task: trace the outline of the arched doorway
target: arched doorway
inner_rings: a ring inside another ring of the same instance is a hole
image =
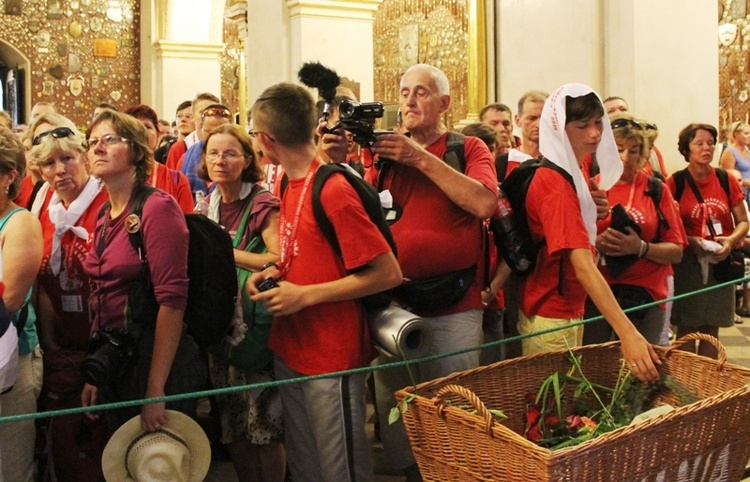
[[[14,46],[0,38],[0,86],[2,90],[0,97],[0,109],[8,111],[13,119],[14,125],[26,123],[27,114],[30,110],[31,98],[30,60]]]

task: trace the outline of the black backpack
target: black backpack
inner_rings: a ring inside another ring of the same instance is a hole
[[[683,194],[686,181],[686,169],[675,172],[672,176],[675,181],[676,188],[674,197],[675,201],[679,202]],[[728,173],[724,170],[719,168],[714,168],[717,177],[722,188],[726,194],[728,199],[730,199],[730,193]]]
[[[571,186],[575,189],[574,181],[567,171],[543,157],[531,159],[522,163],[508,175],[500,185],[499,204],[500,213],[490,220],[490,228],[493,232],[496,245],[499,253],[514,272],[523,276],[528,275],[533,269],[536,263],[538,253],[545,241],[535,242],[532,237],[527,216],[525,203],[528,190],[533,177],[539,168],[550,168],[561,174]]]
[[[378,193],[372,185],[368,183],[351,168],[347,166],[333,163],[321,165],[315,173],[312,186],[312,201],[314,217],[318,226],[338,257],[342,258],[342,252],[333,226],[326,215],[320,200],[321,192],[324,184],[333,174],[338,173],[342,175],[356,191],[370,220],[375,224],[391,248],[395,256],[397,256],[397,248],[381,205]],[[385,307],[390,303],[391,297],[390,292],[383,292],[364,297],[360,300],[366,309],[377,309]],[[288,185],[288,178],[285,173],[281,181],[281,196],[282,198]]]
[[[184,214],[189,233],[188,270],[189,283],[187,305],[183,320],[187,327],[187,331],[195,340],[199,347],[204,348],[220,342],[228,332],[235,308],[238,286],[237,276],[231,237],[220,225],[200,214]],[[141,217],[144,205],[148,197],[159,189],[144,185],[135,195],[131,204],[130,213]],[[148,262],[142,236],[140,230],[135,233],[129,233],[130,242],[144,263]],[[101,217],[110,204],[106,203],[100,212]]]

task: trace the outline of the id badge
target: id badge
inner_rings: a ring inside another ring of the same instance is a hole
[[[721,223],[717,220],[713,218],[710,218],[710,222],[711,222],[713,227],[716,234],[716,236],[721,236],[723,233],[723,231]]]
[[[83,312],[82,297],[79,295],[62,295],[61,298],[62,304],[62,308],[64,312],[74,312],[78,313]]]

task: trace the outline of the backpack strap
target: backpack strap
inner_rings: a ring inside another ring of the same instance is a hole
[[[279,197],[282,198],[287,188],[289,183],[289,179],[287,174],[288,173],[284,172],[280,180],[280,184]]]
[[[720,184],[722,188],[726,194],[728,199],[728,204],[731,204],[730,190],[729,185],[729,176],[726,170],[719,168],[714,168],[716,174]]]
[[[674,199],[679,203],[683,194],[685,185],[685,170],[679,170],[681,171],[674,172],[672,176],[674,180],[675,184],[675,188]]]
[[[648,181],[648,190],[644,193],[648,196],[652,198],[655,208],[657,212],[658,220],[657,232],[655,237],[652,242],[659,242],[662,228],[666,231],[670,229],[670,225],[666,219],[660,205],[663,194],[663,183],[657,176],[649,176]]]
[[[692,178],[689,174],[687,168],[684,169],[673,173],[672,178],[674,179],[676,188],[674,197],[677,202],[679,202],[683,194],[687,175],[692,182]],[[725,170],[720,168],[714,168],[717,177],[722,188],[727,196],[728,200],[730,200],[729,176]],[[703,199],[696,196],[700,203]]]
[[[450,131],[449,130],[446,141],[447,147],[443,159],[447,164],[460,173],[465,173],[466,163],[464,151],[465,145],[465,135]]]
[[[509,157],[508,152],[500,155],[495,158],[495,164],[498,182],[501,183],[505,178],[507,171]]]
[[[233,244],[233,248],[237,248],[241,239],[246,228],[250,213],[254,204],[255,198],[260,194],[264,192],[268,192],[268,190],[258,185],[256,185],[260,187],[259,189],[253,188],[254,192],[250,193],[250,199],[246,207],[234,237],[232,244]]]
[[[326,215],[320,199],[322,188],[328,178],[335,173],[339,173],[344,176],[357,193],[367,214],[380,231],[396,255],[396,247],[390,230],[385,229],[386,224],[384,218],[383,210],[377,195],[365,181],[359,182],[354,181],[350,176],[357,176],[349,168],[338,164],[326,164],[319,167],[315,174],[312,187],[312,204],[314,216],[319,228],[339,258],[343,257],[342,252],[333,226]],[[382,222],[376,222],[382,218]]]
[[[148,185],[144,185],[137,190],[131,202],[130,215],[136,215],[140,220],[142,217],[143,208],[147,199],[150,195],[159,190]],[[138,254],[141,261],[145,266],[148,262],[141,228],[139,230],[133,233],[128,233],[129,239],[133,247]]]

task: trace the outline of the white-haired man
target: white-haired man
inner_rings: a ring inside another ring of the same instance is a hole
[[[444,159],[445,154],[455,147],[456,141],[448,138],[449,133],[441,119],[450,106],[449,81],[442,71],[430,65],[418,64],[407,70],[400,82],[400,108],[403,118],[403,128],[410,136],[397,131],[379,137],[372,151],[386,160],[379,171],[369,170],[367,179],[391,193],[397,218],[391,227],[398,249],[398,259],[407,283],[396,290],[396,297],[432,325],[434,335],[430,354],[446,353],[482,344],[482,264],[482,220],[491,216],[497,205],[497,181],[492,154],[481,140],[473,137],[459,138],[464,162],[452,167]],[[382,423],[380,432],[392,468],[404,469],[408,480],[421,480],[402,425]],[[478,352],[472,352],[417,365],[418,380],[427,380],[478,366]],[[387,420],[388,409],[396,404],[391,394],[404,379],[394,380],[400,375],[395,370],[378,373],[378,408],[383,421]],[[439,286],[425,289],[423,280],[435,281]]]

